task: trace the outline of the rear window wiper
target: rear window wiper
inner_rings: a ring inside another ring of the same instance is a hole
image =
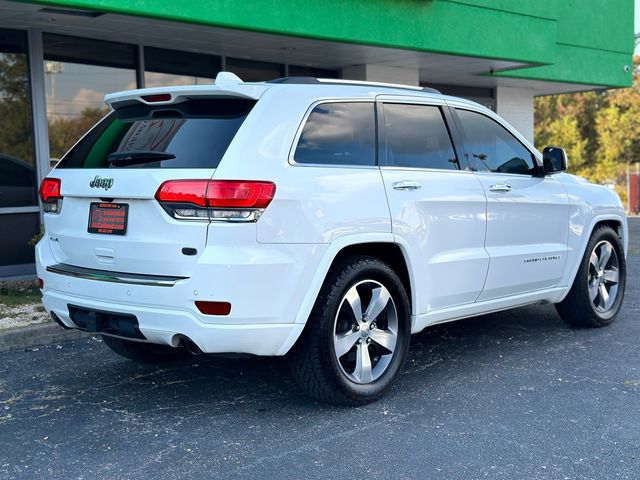
[[[130,165],[147,163],[165,160],[175,159],[177,157],[173,154],[168,152],[154,151],[134,150],[130,151],[112,152],[106,157],[109,164],[125,166]]]

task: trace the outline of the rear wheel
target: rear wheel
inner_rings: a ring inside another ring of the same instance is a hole
[[[564,320],[571,325],[583,327],[600,327],[608,325],[614,321],[620,309],[623,300],[626,278],[626,265],[622,243],[616,232],[611,227],[603,226],[597,228],[593,233],[586,250],[579,269],[571,289],[566,298],[556,306],[557,311]]]
[[[372,257],[357,257],[346,261],[332,269],[324,284],[304,332],[291,354],[291,367],[293,376],[304,391],[319,400],[342,405],[362,405],[373,401],[384,393],[391,385],[403,364],[408,353],[410,332],[410,313],[408,299],[402,283],[394,271],[386,264]]]
[[[185,348],[181,347],[176,348],[165,345],[161,345],[138,342],[103,335],[102,340],[111,350],[124,357],[140,363],[151,364],[156,364],[185,360],[189,355]]]

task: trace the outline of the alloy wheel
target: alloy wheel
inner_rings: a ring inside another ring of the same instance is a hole
[[[335,356],[342,372],[352,381],[359,384],[372,383],[382,376],[391,363],[398,340],[398,313],[394,302],[388,289],[379,282],[372,280],[364,280],[351,287],[344,295],[335,318],[333,341]]]
[[[591,254],[589,265],[588,281],[589,297],[595,309],[599,313],[604,313],[611,309],[614,304],[618,294],[619,274],[619,263],[616,251],[609,241],[603,240],[596,245]]]

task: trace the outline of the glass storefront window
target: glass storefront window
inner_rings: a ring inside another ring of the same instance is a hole
[[[245,82],[256,82],[269,80],[279,78],[283,76],[283,65],[280,64],[226,57],[226,70],[235,74]]]
[[[137,60],[136,47],[125,44],[50,34],[43,34],[44,61],[50,157],[53,161],[60,158],[80,137],[109,110],[103,100],[105,94],[117,91],[136,88],[136,68]]]
[[[292,77],[297,76],[320,78],[339,78],[339,72],[336,70],[323,69],[305,66],[289,65],[288,70],[288,75]]]
[[[173,86],[178,85],[210,84],[219,71],[221,62],[220,57],[209,55],[151,47],[144,47],[145,73],[145,87]]]
[[[33,143],[33,133],[26,33],[0,29],[0,207],[36,206],[36,174]]]

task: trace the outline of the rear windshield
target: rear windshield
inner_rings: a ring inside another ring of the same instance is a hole
[[[121,108],[109,114],[61,159],[57,168],[216,168],[236,133],[255,104],[255,100],[227,99],[190,100],[169,106],[150,106],[139,103]]]

